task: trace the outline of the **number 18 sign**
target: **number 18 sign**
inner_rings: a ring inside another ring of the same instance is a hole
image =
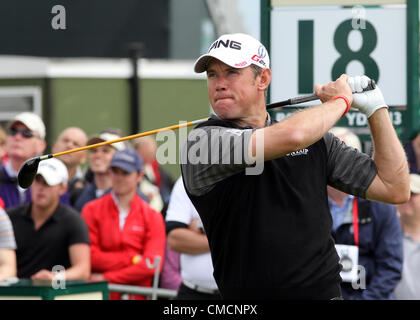
[[[272,80],[270,91],[270,102],[280,101],[296,96],[314,92],[314,84],[323,84],[336,79],[343,73],[353,76],[364,74],[375,80],[380,87],[387,103],[390,107],[390,116],[395,126],[403,126],[404,112],[409,104],[407,100],[407,9],[405,4],[379,7],[347,6],[349,7],[331,6],[275,7],[271,10],[270,49]],[[338,124],[358,128],[367,127],[367,121],[364,115],[352,112]],[[294,110],[286,109],[275,112],[275,116],[279,121]],[[319,100],[306,104],[311,105],[320,104]]]

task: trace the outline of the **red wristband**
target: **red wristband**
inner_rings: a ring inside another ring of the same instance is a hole
[[[344,96],[337,96],[333,98],[332,97],[331,101],[334,100],[341,98],[342,99],[346,102],[347,107],[345,111],[341,117],[345,117],[343,116],[348,112],[350,108],[350,104],[348,98]]]

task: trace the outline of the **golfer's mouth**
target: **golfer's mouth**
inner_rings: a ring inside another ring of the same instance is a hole
[[[215,99],[215,102],[224,101],[228,100],[232,100],[234,98],[230,97],[219,97]]]

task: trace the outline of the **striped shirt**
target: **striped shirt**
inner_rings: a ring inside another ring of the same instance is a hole
[[[14,235],[12,224],[7,214],[4,210],[0,208],[0,249],[15,249],[17,248]]]

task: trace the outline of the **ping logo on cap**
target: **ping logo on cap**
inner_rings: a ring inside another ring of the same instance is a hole
[[[241,50],[241,45],[243,45],[239,42],[227,39],[225,43],[223,40],[219,40],[215,41],[209,49],[208,52],[209,52],[213,49],[219,48],[221,45],[226,48],[236,49],[237,50]]]

